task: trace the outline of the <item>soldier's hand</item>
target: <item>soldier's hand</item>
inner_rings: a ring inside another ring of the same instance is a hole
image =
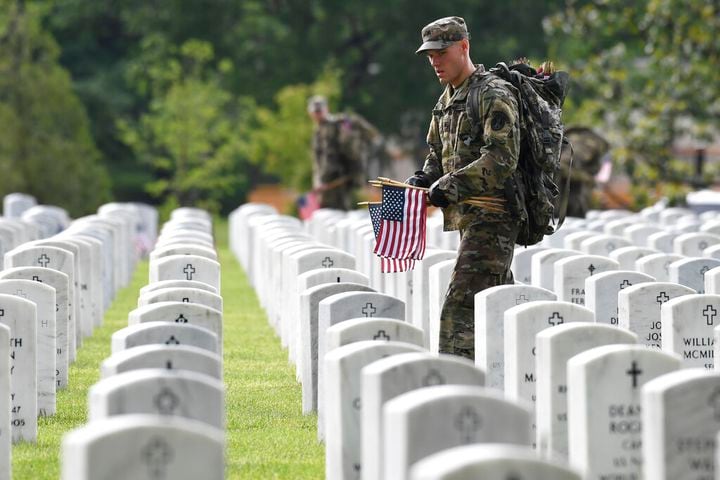
[[[444,208],[448,207],[450,203],[446,195],[439,186],[439,181],[437,181],[430,186],[429,195],[429,200],[432,205],[437,207]]]
[[[413,186],[421,187],[425,188],[430,187],[431,182],[430,179],[424,171],[420,170],[416,171],[414,175],[408,178],[405,182],[406,183]]]

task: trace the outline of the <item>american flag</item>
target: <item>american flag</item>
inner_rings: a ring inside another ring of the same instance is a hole
[[[298,212],[300,219],[305,220],[311,218],[315,210],[319,209],[320,205],[319,196],[317,192],[313,191],[309,191],[299,197],[297,201]]]
[[[426,243],[426,223],[427,211],[425,191],[420,189],[388,186],[383,186],[380,229],[376,237],[377,241],[374,251],[379,256],[397,259],[423,259]]]
[[[380,257],[381,261],[381,273],[392,273],[412,270],[415,265],[415,259],[396,259],[385,257]],[[373,226],[376,242],[380,231],[382,221],[381,218],[381,205],[372,203],[368,205],[371,222]]]

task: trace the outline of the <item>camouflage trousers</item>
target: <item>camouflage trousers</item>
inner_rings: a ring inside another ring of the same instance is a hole
[[[441,314],[439,348],[439,352],[458,355],[474,360],[474,298],[476,293],[493,286],[515,283],[510,268],[519,227],[515,221],[504,222],[472,224],[459,232],[461,236],[458,256],[445,298]]]

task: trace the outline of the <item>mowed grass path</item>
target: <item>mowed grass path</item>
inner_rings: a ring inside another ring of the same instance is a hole
[[[316,442],[316,416],[302,416],[301,411],[301,387],[295,380],[294,369],[288,364],[286,351],[282,349],[247,278],[227,245],[227,221],[216,221],[215,232],[219,257],[222,267],[222,293],[224,300],[224,380],[226,387],[227,444],[226,455],[226,479],[324,479],[324,448]],[[127,313],[135,308],[139,289],[148,282],[148,262],[142,262],[136,271],[130,286],[120,291],[105,317],[103,325],[85,340],[71,369],[69,387],[58,393],[56,416],[39,419],[38,444],[20,444],[13,447],[13,479],[57,479],[60,475],[60,448],[63,434],[87,423],[87,391],[99,378],[99,365],[110,353],[110,336],[127,325]]]

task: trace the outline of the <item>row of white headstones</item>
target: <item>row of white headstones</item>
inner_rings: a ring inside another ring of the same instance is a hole
[[[439,313],[456,254],[448,248],[430,248],[412,272],[382,275],[373,252],[374,235],[366,212],[319,211],[304,224],[265,205],[246,204],[230,215],[231,247],[246,271],[303,384],[303,413],[318,412],[318,438],[326,443],[326,475],[327,479],[554,478],[640,478],[651,479],[714,478],[715,439],[720,426],[720,374],[713,370],[715,326],[719,324],[720,218],[715,211],[697,215],[686,209],[650,208],[636,214],[623,211],[591,212],[586,219],[569,219],[561,230],[536,247],[518,247],[512,267],[517,283],[484,290],[475,296],[475,363],[437,353]],[[452,234],[437,232],[438,217],[428,219],[428,245],[453,246]]]
[[[140,204],[106,204],[94,215],[71,221],[66,212],[58,207],[38,205],[29,195],[11,194],[4,198],[0,229],[0,249],[4,254],[4,268],[0,273],[0,345],[8,350],[0,356],[0,479],[11,479],[11,443],[37,441],[39,416],[54,416],[56,409],[56,392],[68,386],[68,369],[82,343],[102,322],[102,318],[118,290],[128,284],[139,258],[155,243],[157,214],[153,207]],[[189,209],[178,209],[165,227],[152,254],[150,283],[141,294],[138,306],[147,305],[130,313],[130,324],[139,324],[116,333],[113,339],[113,356],[102,365],[103,380],[94,386],[90,399],[90,424],[68,436],[64,443],[63,478],[101,478],[114,463],[104,461],[109,457],[118,461],[124,476],[114,472],[113,478],[155,478],[166,471],[173,453],[181,453],[187,446],[173,452],[155,436],[138,457],[134,452],[139,431],[153,433],[158,414],[149,419],[110,418],[122,413],[144,412],[141,407],[130,405],[122,386],[113,391],[111,375],[150,366],[146,357],[127,354],[131,347],[152,343],[154,338],[176,344],[173,348],[189,348],[193,341],[213,353],[201,363],[198,352],[190,352],[193,366],[201,365],[215,375],[213,415],[222,415],[222,374],[217,331],[221,331],[222,305],[217,294],[212,297],[212,316],[203,311],[183,312],[189,325],[176,325],[192,332],[175,335],[161,325],[175,326],[176,316],[152,330],[150,320],[160,320],[152,307],[180,299],[183,307],[205,307],[195,303],[194,290],[186,291],[182,298],[173,298],[173,279],[194,276],[193,287],[217,291],[219,287],[219,266],[215,260],[196,259],[188,254],[201,252],[215,258],[208,213]],[[192,453],[204,458],[220,459],[219,473],[206,478],[222,478],[222,426],[215,417],[212,432],[200,431],[209,446]],[[168,387],[154,405],[167,416],[182,416],[189,399],[176,395]],[[183,360],[166,359],[162,366],[177,369],[190,362],[183,356]],[[127,455],[120,455],[116,449],[123,442],[128,444]],[[188,468],[180,468],[183,474],[176,478],[199,478],[187,475]],[[159,354],[147,353],[159,362]],[[171,421],[167,429],[178,429]],[[207,331],[210,322],[215,330]],[[188,455],[180,455],[185,463]],[[204,283],[214,280],[215,286]],[[187,218],[200,215],[203,219]],[[98,458],[104,465],[97,467]]]
[[[91,387],[88,397],[89,424],[66,435],[63,441],[62,478],[66,480],[88,480],[101,478],[126,479],[224,479],[225,411],[222,352],[223,299],[220,294],[220,266],[214,244],[212,220],[207,212],[194,208],[179,208],[172,212],[170,220],[164,224],[149,260],[149,283],[139,291],[138,307],[128,313],[128,326],[112,334],[112,355],[101,363],[101,380]]]

